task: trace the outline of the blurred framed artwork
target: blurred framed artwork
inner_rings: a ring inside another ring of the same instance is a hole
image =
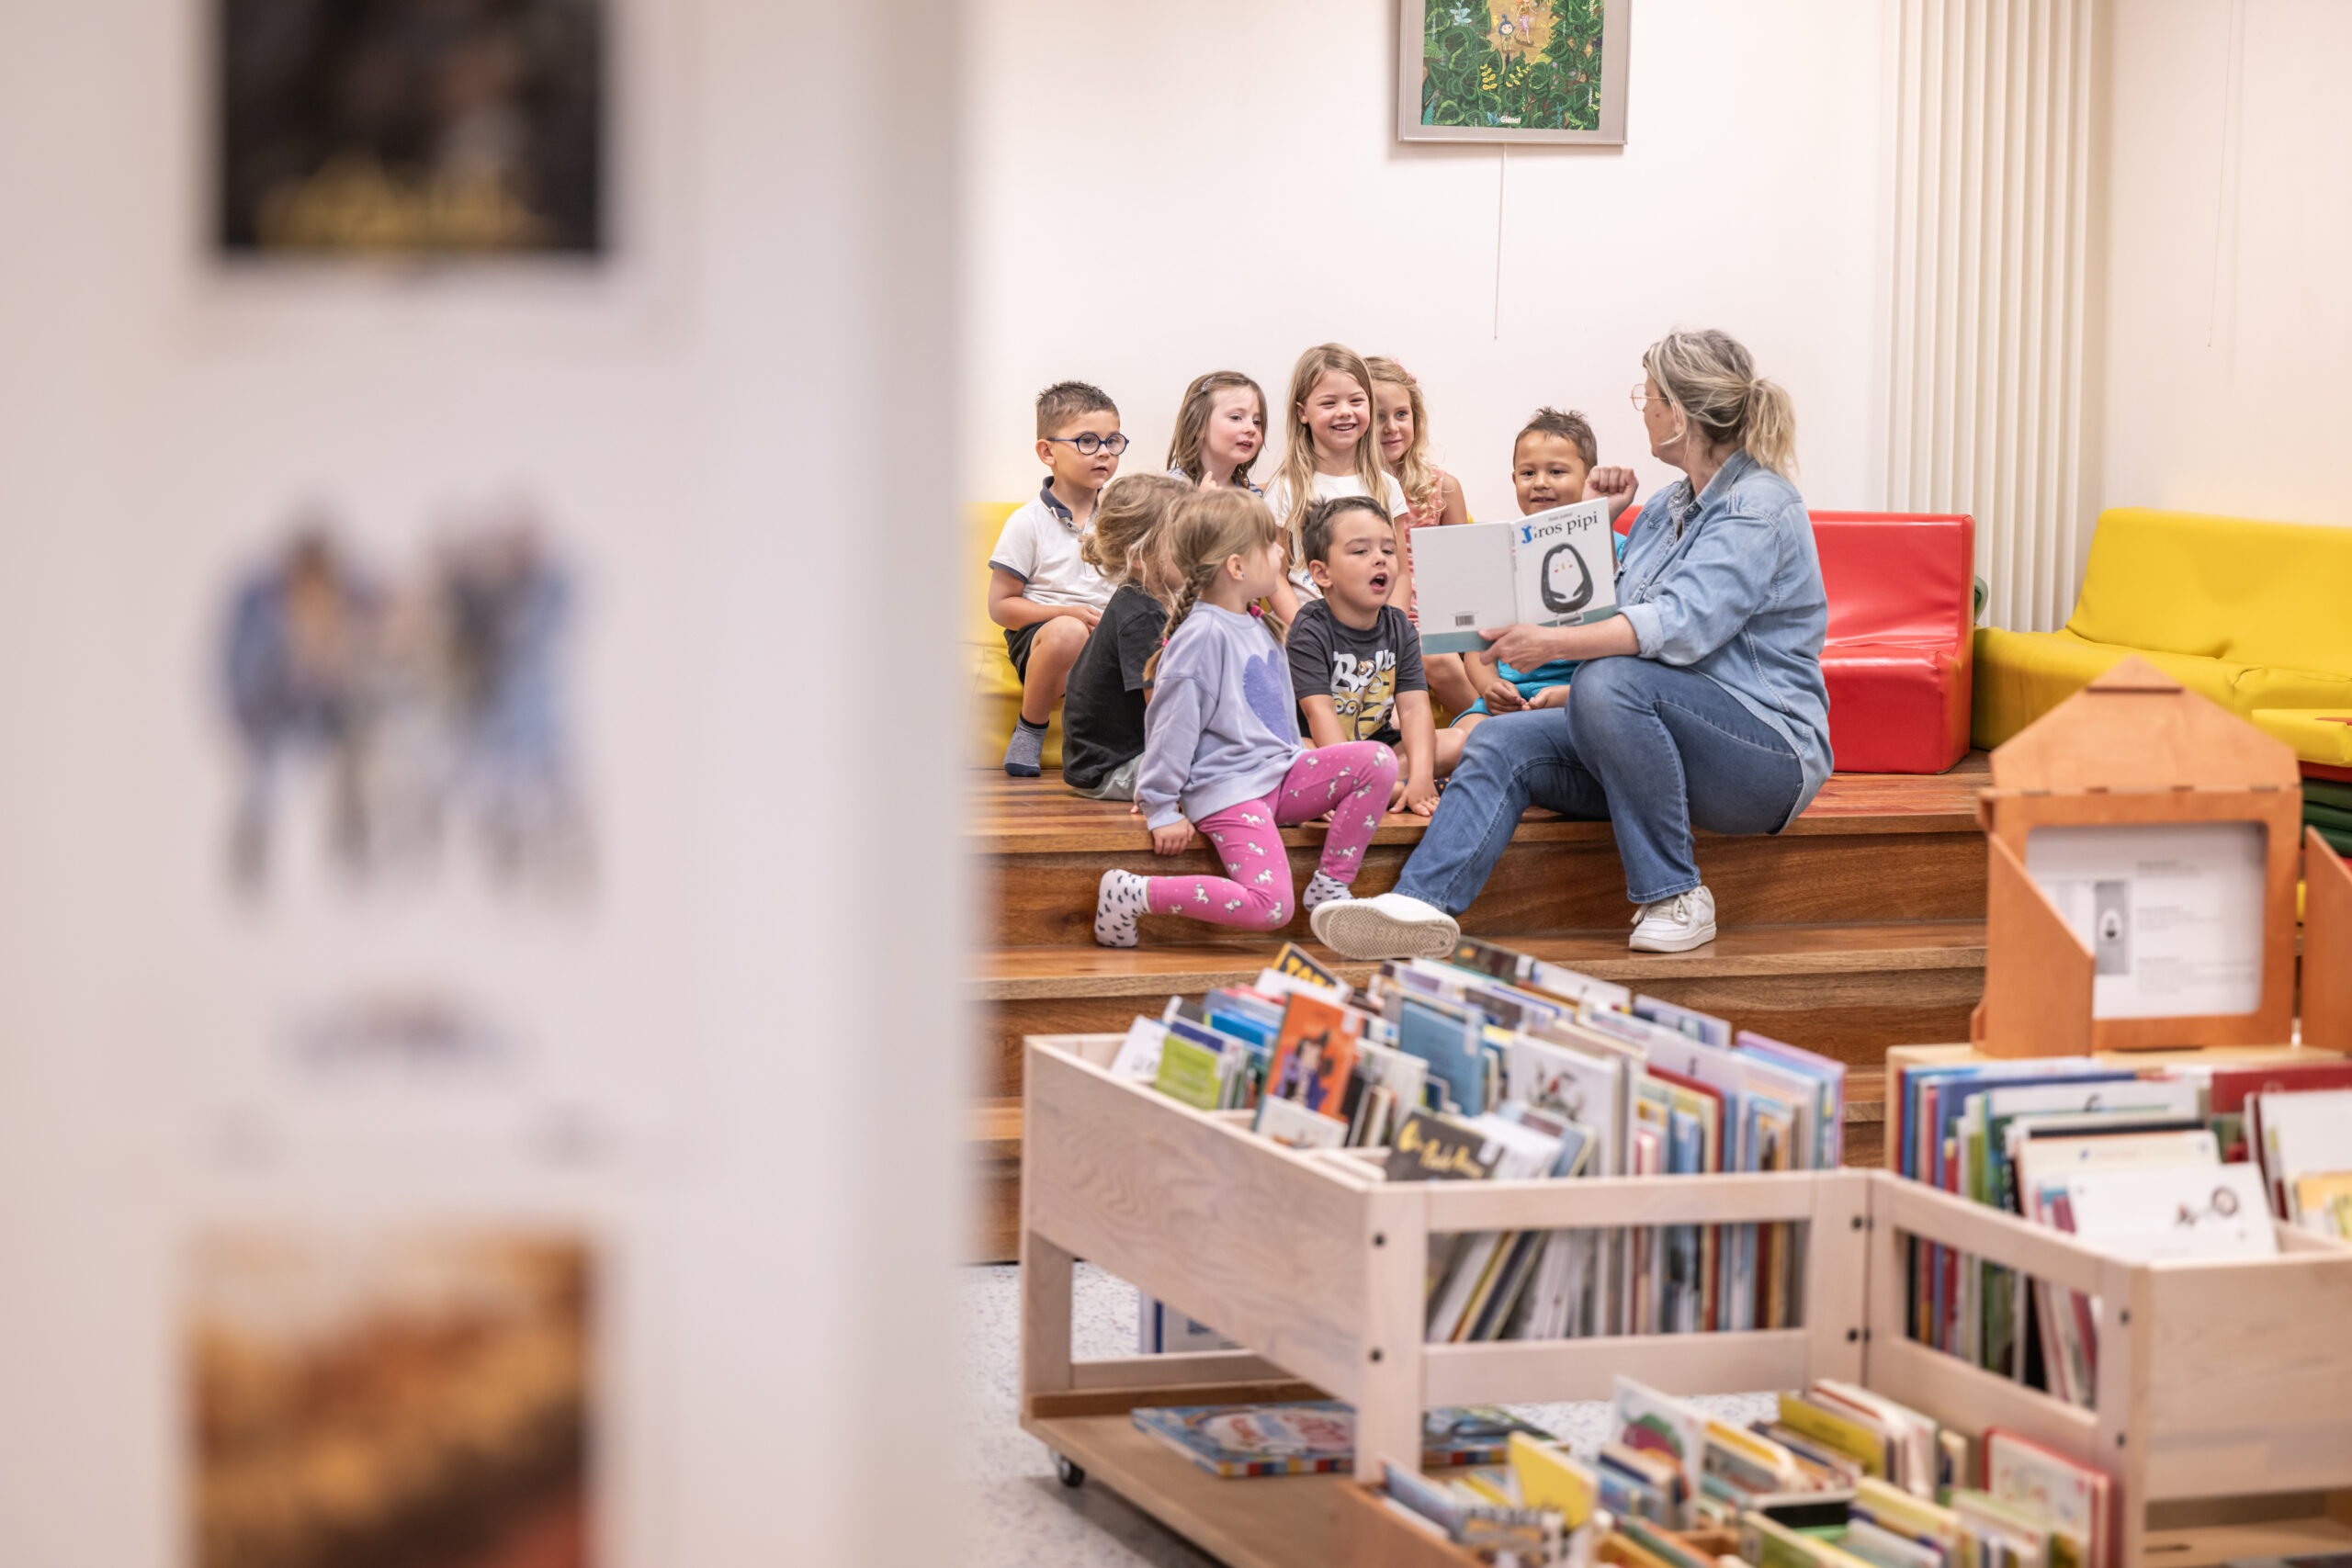
[[[1397,136],[1404,141],[1623,144],[1629,0],[1401,0]]]
[[[606,249],[607,0],[213,0],[214,246],[227,258],[527,255],[595,257]]]
[[[182,1336],[188,1392],[189,1561],[201,1568],[588,1568],[594,1559],[593,1434],[596,1416],[594,1257],[584,1235],[532,1229],[324,1230],[305,1228],[211,1232],[197,1243]]]

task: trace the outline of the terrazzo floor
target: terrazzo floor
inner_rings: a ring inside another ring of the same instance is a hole
[[[1072,1489],[1059,1484],[1046,1448],[1020,1429],[1017,1422],[1018,1266],[969,1268],[959,1281],[959,1332],[965,1389],[963,1453],[970,1491],[967,1568],[1214,1568],[1214,1561],[1097,1483]],[[1082,1263],[1077,1267],[1073,1295],[1073,1353],[1080,1359],[1120,1357],[1135,1352],[1137,1303],[1134,1287]],[[1606,1433],[1606,1405],[1596,1403],[1510,1405],[1521,1416],[1555,1433],[1589,1458]],[[1744,1425],[1771,1409],[1770,1393],[1718,1395],[1691,1401],[1713,1415]]]

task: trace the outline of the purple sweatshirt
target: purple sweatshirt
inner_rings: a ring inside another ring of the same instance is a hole
[[[1162,651],[1147,716],[1147,739],[1135,795],[1154,829],[1185,819],[1194,822],[1231,806],[1272,796],[1301,752],[1286,655],[1259,618],[1198,602]]]

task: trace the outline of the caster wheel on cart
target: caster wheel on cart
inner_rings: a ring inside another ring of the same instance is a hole
[[[1086,1477],[1086,1472],[1081,1467],[1066,1457],[1057,1453],[1052,1456],[1058,1479],[1065,1487],[1075,1488],[1081,1486]]]

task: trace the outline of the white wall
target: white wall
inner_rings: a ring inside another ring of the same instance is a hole
[[[1480,516],[1510,515],[1510,439],[1537,404],[1577,406],[1594,420],[1604,462],[1634,462],[1646,492],[1671,476],[1649,457],[1628,399],[1643,348],[1672,325],[1724,327],[1795,396],[1804,492],[1815,506],[1876,506],[1883,483],[1883,420],[1876,356],[1885,300],[1880,145],[1886,13],[1874,0],[1673,0],[1633,6],[1627,147],[1620,151],[1513,149],[1508,162],[1497,335],[1498,148],[1402,145],[1395,140],[1396,13],[1392,0],[1201,0],[1099,6],[1057,0],[978,0],[963,68],[967,92],[967,497],[1016,500],[1038,485],[1031,401],[1038,388],[1065,376],[1098,381],[1117,400],[1135,446],[1125,468],[1159,471],[1183,384],[1202,370],[1240,367],[1282,400],[1297,353],[1327,338],[1397,357],[1423,381],[1436,444]]]
[[[933,629],[953,623],[952,559],[904,541],[959,537],[949,503],[953,400],[931,399],[921,423],[940,438],[890,452],[891,487],[865,482],[951,326],[950,6],[901,5],[888,79],[830,68],[870,48],[856,14],[831,5],[616,0],[623,260],[602,276],[381,275],[223,278],[201,254],[203,7],[154,0],[0,9],[0,1562],[157,1567],[182,1560],[180,1272],[192,1230],[224,1215],[567,1217],[608,1243],[600,1562],[671,1565],[952,1561],[953,1506],[896,1506],[901,1475],[870,1456],[950,1421],[946,1272],[962,1220],[954,1114],[967,1055],[954,998],[963,877],[938,774],[885,764],[922,735],[949,755],[959,713]],[[229,775],[213,671],[228,575],[277,538],[296,500],[329,496],[373,552],[413,558],[443,503],[513,490],[534,494],[584,577],[579,700],[602,852],[594,897],[561,910],[512,906],[467,891],[346,898],[325,886],[240,912],[220,876]],[[239,1065],[281,1072],[286,1016],[350,985],[452,983],[526,1038],[536,1092],[586,1100],[601,1131],[593,1158],[551,1164],[522,1136],[302,1154],[297,1127],[245,1163],[220,1161],[206,1100]],[[875,682],[892,702],[825,702]],[[896,629],[875,638],[871,606],[888,601]],[[827,782],[835,746],[856,787]]]
[[[2132,0],[2111,7],[2113,77],[2109,179],[2102,504],[2152,506],[2305,523],[2352,524],[2345,456],[2352,406],[2352,119],[2343,113],[2342,66],[2352,55],[2352,8],[2335,0]]]

